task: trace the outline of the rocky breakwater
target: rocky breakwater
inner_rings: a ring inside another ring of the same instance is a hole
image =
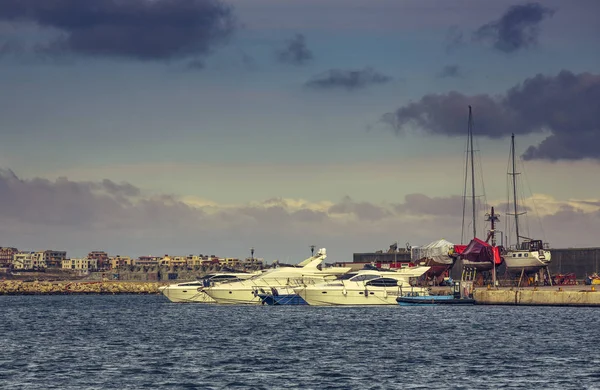
[[[59,282],[35,281],[31,282],[13,281],[0,281],[0,295],[57,295],[80,294],[158,294],[160,283],[113,282]]]

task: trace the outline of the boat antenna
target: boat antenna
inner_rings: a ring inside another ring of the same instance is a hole
[[[516,232],[517,248],[519,248],[520,240],[518,218],[517,193],[516,195],[516,175],[518,174],[515,170],[515,153],[514,132],[511,136],[511,144],[512,166],[512,174],[513,188],[514,208],[515,226]]]

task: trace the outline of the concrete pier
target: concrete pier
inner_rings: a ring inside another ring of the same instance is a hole
[[[551,306],[600,306],[600,292],[593,286],[573,285],[575,286],[536,287],[516,288],[476,288],[472,294],[477,304],[490,305],[528,305]]]

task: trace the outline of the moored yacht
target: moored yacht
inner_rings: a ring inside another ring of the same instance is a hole
[[[207,294],[218,303],[225,304],[262,304],[259,294],[264,294],[272,288],[287,287],[293,287],[318,283],[334,279],[338,276],[347,273],[351,269],[347,267],[327,267],[319,268],[326,257],[326,249],[322,248],[313,256],[305,260],[296,266],[292,267],[280,267],[269,270],[261,274],[248,279],[229,283],[224,283],[203,289]]]
[[[511,135],[511,149],[512,171],[507,174],[512,177],[512,188],[514,213],[508,215],[514,216],[514,221],[516,240],[516,245],[508,249],[504,254],[504,260],[508,271],[513,273],[517,272],[526,273],[539,271],[547,267],[551,261],[551,253],[542,240],[537,239],[533,239],[520,235],[519,228],[519,216],[525,214],[526,211],[519,212],[517,196],[517,182],[516,177],[520,173],[516,172],[515,161],[515,149],[514,134]]]
[[[310,305],[322,306],[339,305],[397,305],[396,298],[409,292],[425,294],[429,289],[418,287],[412,287],[410,279],[420,277],[431,268],[426,266],[418,266],[401,269],[397,271],[374,269],[366,269],[348,273],[333,281],[313,285],[297,287],[293,290]]]
[[[225,272],[209,274],[200,280],[188,282],[177,283],[166,286],[159,287],[159,291],[172,302],[183,303],[215,303],[217,302],[204,292],[204,288],[216,285],[220,283],[247,279],[262,273],[264,271],[259,271],[251,273],[234,272],[228,273]]]

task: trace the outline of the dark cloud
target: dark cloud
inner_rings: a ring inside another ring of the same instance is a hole
[[[77,229],[139,227],[160,225],[175,221],[184,221],[188,224],[198,223],[194,219],[201,214],[184,203],[170,197],[155,197],[135,201],[141,190],[128,183],[115,183],[109,180],[98,182],[74,182],[62,177],[54,181],[38,178],[27,180],[21,179],[9,170],[0,170],[0,221],[10,224],[16,222],[44,226],[69,226]]]
[[[530,146],[524,154],[524,159],[573,160],[589,158],[600,160],[600,80],[600,76],[588,73],[574,74],[568,71],[561,71],[557,76],[537,75],[510,89],[504,95],[492,96],[487,94],[468,96],[458,92],[425,95],[419,101],[410,103],[391,113],[385,114],[381,119],[386,123],[390,124],[399,135],[412,128],[417,128],[427,133],[454,136],[466,136],[467,106],[472,105],[474,112],[474,134],[494,138],[506,137],[511,134],[527,134],[539,132],[550,132],[549,136],[537,146]]]
[[[461,68],[457,65],[447,65],[442,68],[442,69],[437,75],[437,77],[442,78],[458,78],[463,77],[463,72]]]
[[[488,23],[482,26],[473,33],[473,40],[488,42],[497,50],[508,53],[536,46],[538,42],[539,30],[539,25],[544,19],[553,15],[554,11],[537,3],[527,3],[527,4],[511,6],[498,20]]]
[[[350,197],[346,197],[340,202],[330,207],[328,211],[331,214],[354,214],[359,220],[376,221],[392,215],[392,214],[387,208],[379,206],[366,202],[355,202]]]
[[[278,61],[283,63],[295,65],[303,65],[313,59],[313,54],[308,48],[306,44],[304,36],[301,34],[296,34],[294,38],[290,39],[286,44],[285,48],[278,50],[276,54]]]
[[[217,0],[129,0],[125,1],[103,0],[84,1],[76,0],[1,0],[0,5],[0,21],[19,22],[28,22],[57,31],[60,35],[55,40],[40,46],[47,53],[59,54],[68,53],[96,56],[118,57],[148,60],[166,60],[206,54],[216,45],[229,37],[236,26],[231,9]]]
[[[361,70],[351,70],[333,69],[315,76],[304,84],[308,87],[318,89],[325,89],[342,88],[352,90],[364,88],[372,84],[381,84],[386,83],[392,80],[392,78],[378,72],[371,68],[368,67]]]

